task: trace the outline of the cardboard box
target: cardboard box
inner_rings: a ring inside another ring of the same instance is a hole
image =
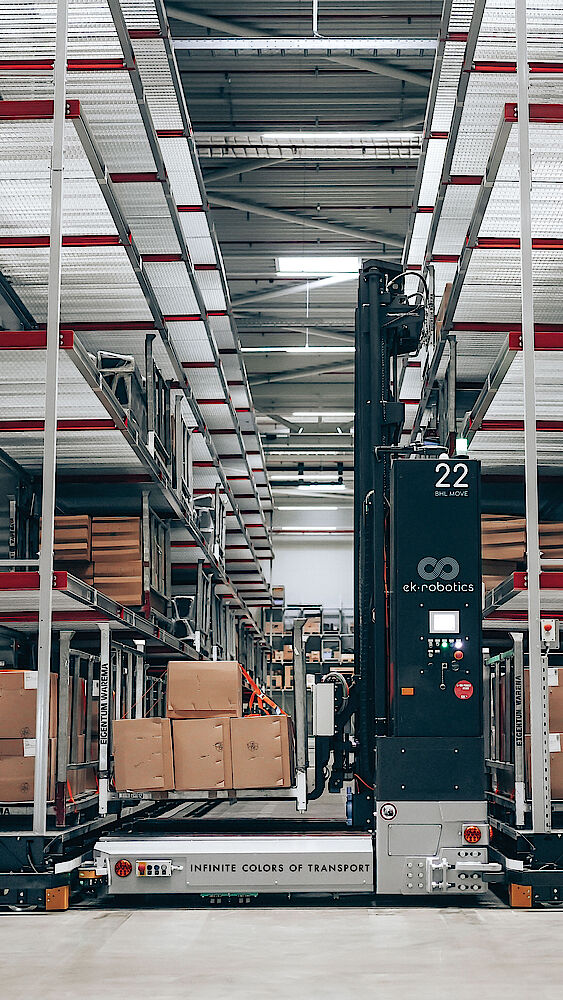
[[[227,716],[242,716],[242,676],[239,664],[235,661],[170,661],[168,665],[167,678],[167,717],[175,719],[197,719]]]
[[[34,738],[36,734],[36,698],[38,678],[38,672],[34,670],[13,670],[0,670],[0,739]],[[55,738],[57,734],[57,676],[51,673],[50,684],[49,730],[49,738]]]
[[[168,791],[174,789],[174,777],[171,726],[169,719],[150,718],[134,720],[118,720],[113,723],[113,744],[116,790],[121,791],[129,790],[138,791]]]
[[[34,738],[27,739],[0,739],[0,802],[33,802],[34,788],[35,748],[36,742]],[[55,788],[56,744],[56,739],[49,739],[48,760],[48,778],[47,797],[49,801],[53,801]]]
[[[231,739],[233,774],[233,788],[238,789],[291,787],[294,779],[294,745],[293,728],[290,718],[285,715],[273,716],[248,716],[238,719],[231,719]]]
[[[67,562],[89,562],[91,558],[91,517],[87,515],[56,515],[54,519],[54,542],[53,551],[54,559]],[[41,541],[41,521],[40,523],[40,543]]]
[[[284,688],[289,689],[293,688],[293,666],[284,666]]]
[[[563,732],[563,668],[548,667],[548,690],[549,712],[549,727],[551,732]],[[524,700],[525,734],[530,735],[530,693],[529,670],[527,667],[524,671]]]
[[[321,617],[313,617],[306,620],[303,626],[303,635],[321,634]]]
[[[104,518],[94,517],[92,521],[92,560],[97,561],[110,560],[123,557],[130,560],[137,560],[142,559],[141,544],[141,519],[137,517],[130,518],[124,517]]]
[[[291,662],[293,659],[293,646],[288,644],[284,644],[283,651],[283,662]]]
[[[174,720],[172,724],[175,784],[176,790],[211,790],[232,788],[232,763],[230,729],[230,719],[226,717],[216,718],[181,720]]]
[[[551,794],[553,799],[563,799],[563,733],[558,733],[550,732],[550,758],[551,780]],[[531,737],[525,736],[526,787],[526,793],[529,797],[531,793],[531,783],[530,779],[531,763]]]
[[[140,579],[136,577],[94,576],[94,584],[96,588],[119,603],[132,604],[141,604],[143,595],[142,586]]]

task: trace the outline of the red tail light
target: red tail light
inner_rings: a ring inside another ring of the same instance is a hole
[[[470,844],[474,844],[478,843],[481,839],[482,833],[481,829],[477,826],[469,826],[465,828],[463,835],[466,842]]]
[[[132,865],[130,861],[126,859],[120,859],[115,863],[114,870],[116,875],[121,878],[126,877],[130,875],[132,871]]]

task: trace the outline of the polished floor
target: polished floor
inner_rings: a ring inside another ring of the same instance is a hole
[[[563,995],[563,910],[516,911],[501,907],[492,897],[467,907],[426,905],[290,905],[220,909],[157,908],[148,910],[86,908],[60,913],[0,914],[0,994],[3,1000],[176,1000],[264,1000],[349,1000],[395,1000],[472,1000],[490,998],[560,1000]]]

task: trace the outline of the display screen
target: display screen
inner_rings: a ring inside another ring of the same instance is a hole
[[[437,634],[445,636],[459,634],[459,611],[437,611],[429,611],[429,632],[433,634]]]

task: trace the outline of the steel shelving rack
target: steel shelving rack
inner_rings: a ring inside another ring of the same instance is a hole
[[[141,703],[149,714],[163,697],[163,668],[169,658],[238,657],[259,681],[265,674],[264,608],[272,604],[264,564],[271,561],[271,493],[220,253],[213,227],[162,0],[102,0],[85,6],[70,0],[46,0],[36,20],[16,4],[0,10],[0,116],[2,208],[0,215],[0,289],[13,330],[0,332],[1,459],[12,475],[36,488],[43,468],[43,553],[13,553],[10,566],[0,565],[0,628],[19,648],[38,649],[38,716],[35,800],[10,812],[31,836],[31,856],[42,869],[42,850],[55,825],[58,845],[77,843],[79,835],[151,806],[148,801],[122,802],[110,789],[108,771],[112,714]],[[199,612],[194,636],[177,634],[171,619],[122,606],[68,572],[49,570],[56,476],[62,510],[108,513],[116,498],[120,514],[145,512],[147,495],[155,515],[172,525],[170,599],[193,587]],[[57,666],[64,715],[65,679],[73,656],[99,671],[100,695],[98,791],[69,804],[63,779],[70,762],[59,750],[56,800],[47,808],[46,687],[50,665]],[[118,400],[95,361],[99,351],[132,357],[147,386],[146,434]],[[152,399],[155,379],[170,391],[171,418],[183,448],[188,441],[190,472],[161,446]],[[197,522],[197,499],[219,493],[226,510],[226,544],[215,544]],[[46,883],[61,875],[47,858]],[[157,692],[150,705],[145,700],[147,679]]]

